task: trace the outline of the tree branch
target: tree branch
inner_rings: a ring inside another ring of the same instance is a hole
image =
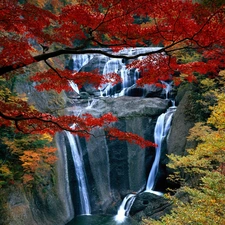
[[[89,135],[93,135],[91,133],[86,130],[78,130],[70,129],[69,126],[63,126],[59,123],[51,119],[46,119],[43,117],[31,116],[33,117],[24,117],[23,115],[15,116],[10,116],[6,115],[1,112],[0,113],[0,117],[1,117],[7,120],[14,121],[15,125],[16,128],[20,131],[24,133],[30,134],[34,131],[38,131],[38,128],[34,128],[29,132],[24,132],[24,130],[19,126],[19,122],[23,121],[36,120],[47,124],[47,123],[55,125],[59,130],[64,131],[62,130],[68,131],[74,133],[85,133]],[[92,130],[94,127],[93,125]]]
[[[162,52],[162,50],[158,50],[153,52],[149,52],[144,54],[138,54],[133,56],[129,56],[123,55],[113,54],[108,51],[106,51],[98,49],[91,49],[77,50],[77,48],[67,48],[48,53],[41,54],[33,57],[34,61],[30,62],[29,64],[19,63],[14,65],[4,66],[0,68],[0,75],[4,75],[5,73],[10,72],[15,70],[26,66],[32,64],[36,62],[44,61],[50,58],[52,58],[65,54],[100,54],[113,58],[117,58],[134,59],[140,56],[145,56],[145,55],[157,53]]]

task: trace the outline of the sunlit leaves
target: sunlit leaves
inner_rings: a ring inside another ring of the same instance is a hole
[[[218,97],[218,103],[217,105],[213,107],[213,110],[211,115],[208,121],[208,123],[210,123],[214,125],[217,129],[224,131],[225,127],[225,96],[224,94],[220,94],[216,97]]]
[[[138,46],[145,46],[147,42],[165,47],[163,51],[170,55],[177,51],[192,49],[197,50],[206,57],[208,64],[201,67],[207,68],[209,62],[208,53],[213,51],[215,56],[209,60],[215,59],[213,64],[219,66],[219,62],[224,56],[220,55],[218,51],[224,51],[224,12],[222,7],[214,11],[198,4],[193,4],[192,1],[151,1],[147,0],[131,1],[113,1],[109,0],[105,1],[100,0],[96,1],[77,1],[76,4],[70,4],[64,7],[58,15],[54,15],[48,11],[42,9],[30,4],[16,4],[16,1],[12,1],[6,0],[2,6],[0,17],[1,22],[0,27],[3,31],[3,37],[15,41],[25,38],[24,43],[24,49],[31,47],[35,38],[36,45],[44,43],[48,45],[55,43],[63,49],[65,45],[73,47],[75,41],[79,40],[81,45],[76,47],[83,49],[95,45],[102,47],[112,47],[112,49],[119,49],[123,47]],[[34,62],[22,53],[17,59],[21,65],[26,65]],[[189,63],[190,70],[188,80],[194,80],[190,72],[196,72],[196,65]],[[14,64],[14,60],[10,59],[19,51],[15,51],[12,55],[8,54],[8,58],[4,57],[8,64]],[[135,17],[143,18],[148,17],[149,22],[135,23]],[[36,0],[37,5],[42,6],[47,2]],[[6,40],[1,43],[8,50]],[[167,75],[174,66],[168,67]],[[197,72],[203,73],[198,68]],[[14,19],[17,23],[12,23]],[[19,53],[23,52],[21,48]],[[3,7],[7,4],[7,8]],[[8,32],[12,32],[9,36]],[[23,51],[27,54],[29,52]]]
[[[32,150],[27,150],[22,153],[24,154],[20,156],[20,160],[22,161],[22,166],[24,170],[25,173],[23,177],[23,182],[26,184],[31,184],[37,182],[39,181],[37,180],[42,180],[42,176],[46,176],[47,174],[51,172],[52,167],[58,158],[55,156],[56,148],[48,147],[43,148],[45,149],[38,149],[34,151]]]
[[[2,160],[0,160],[0,189],[3,186],[9,184],[7,183],[13,180],[13,173],[5,163],[4,165]]]
[[[128,67],[129,68],[138,68],[141,74],[141,78],[137,81],[137,84],[141,85],[148,84],[153,84],[159,81],[160,80],[166,80],[170,78],[170,73],[171,75],[175,69],[176,71],[176,65],[177,67],[176,61],[175,59],[167,56],[158,54],[153,54],[155,55],[150,55],[140,60],[135,61],[131,63]]]
[[[15,183],[21,182],[23,177],[25,183],[33,184],[37,182],[42,185],[44,179],[39,180],[42,175],[46,177],[50,176],[50,172],[53,168],[54,164],[56,161],[56,148],[51,147],[52,142],[52,138],[47,134],[42,135],[38,134],[34,135],[27,135],[19,132],[15,132],[13,128],[8,128],[0,127],[1,135],[0,142],[0,186],[4,187]]]

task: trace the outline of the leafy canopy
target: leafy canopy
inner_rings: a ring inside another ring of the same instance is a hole
[[[104,77],[96,72],[82,73],[56,68],[54,62],[59,56],[69,54],[81,54],[98,53],[116,58],[135,59],[139,56],[147,56],[142,60],[134,60],[128,68],[138,68],[141,73],[141,78],[136,82],[140,85],[154,83],[160,80],[167,80],[171,74],[182,74],[182,77],[177,76],[173,78],[177,85],[183,80],[195,81],[196,74],[210,74],[216,76],[225,63],[225,19],[224,14],[225,10],[223,4],[208,7],[191,1],[171,0],[164,1],[160,0],[102,0],[72,1],[63,7],[57,7],[51,11],[41,8],[46,6],[46,1],[26,1],[6,0],[0,2],[0,40],[1,44],[0,53],[0,75],[5,79],[9,80],[24,73],[30,66],[42,61],[50,68],[46,71],[40,71],[32,76],[31,80],[36,82],[38,91],[54,89],[58,92],[65,90],[71,90],[67,80],[73,81],[81,87],[86,82],[93,83],[96,87],[113,79],[117,82],[119,81],[117,74],[109,74]],[[0,126],[11,126],[25,133],[49,133],[53,134],[61,130],[66,130],[89,137],[92,127],[104,127],[117,120],[110,114],[104,115],[100,118],[94,118],[90,115],[85,115],[81,118],[76,116],[54,116],[48,113],[43,113],[32,107],[23,99],[11,95],[8,89],[3,88],[0,95]],[[140,46],[144,47],[150,44],[163,47],[153,52],[147,52],[136,55],[117,54],[121,48]],[[143,142],[146,146],[152,144],[128,133],[126,135],[114,129],[108,132],[116,137],[138,143]],[[191,54],[194,50],[198,55],[196,61],[186,62],[179,61],[179,52],[184,51]],[[78,124],[73,129],[70,125],[74,123]],[[114,51],[106,50],[106,48]]]

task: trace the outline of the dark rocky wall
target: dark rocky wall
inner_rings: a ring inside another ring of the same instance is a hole
[[[154,149],[150,148],[144,149],[132,144],[108,140],[105,136],[103,130],[96,129],[93,136],[87,141],[81,138],[81,144],[83,148],[83,153],[89,184],[89,192],[91,196],[91,205],[93,213],[105,213],[116,214],[119,204],[126,194],[143,190],[154,158]],[[25,192],[21,187],[16,190],[12,190],[9,196],[8,207],[10,224],[32,224],[37,225],[42,224],[51,225],[56,224],[63,225],[73,217],[74,210],[72,204],[69,187],[73,188],[67,179],[69,171],[67,170],[68,158],[68,153],[65,148],[65,136],[57,137],[59,159],[57,167],[57,174],[58,180],[56,189],[51,189],[48,196],[43,196],[38,192],[32,195]],[[102,99],[95,101],[92,108],[86,109],[82,106],[77,108],[78,112],[83,107],[83,113],[88,112],[98,116],[111,111],[114,115],[118,116],[119,120],[115,125],[122,130],[135,133],[149,140],[153,141],[153,136],[155,124],[158,116],[165,111],[169,105],[169,101],[164,99],[154,98],[121,97],[116,99],[110,98]],[[187,92],[181,100],[173,119],[173,125],[169,136],[167,140],[168,148],[168,152],[164,152],[159,171],[162,176],[166,177],[166,169],[165,165],[167,162],[165,155],[167,153],[184,154],[185,150],[187,146],[186,139],[189,130],[193,125],[193,121],[188,121],[185,115],[189,93]],[[137,201],[134,204],[131,213],[132,217],[139,221],[144,216],[149,216],[156,218],[166,212],[170,209],[170,203],[164,201],[162,197],[155,200],[151,194],[138,195]],[[74,196],[73,203],[79,207],[79,200]],[[154,199],[155,203],[161,202],[160,205],[151,206]],[[71,107],[67,111],[72,113],[75,109]],[[87,101],[83,101],[84,105],[87,106]],[[75,215],[80,213],[75,210]],[[158,186],[160,190],[161,182]]]

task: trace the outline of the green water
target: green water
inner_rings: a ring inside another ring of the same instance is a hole
[[[69,225],[137,225],[137,223],[133,220],[130,218],[126,217],[124,221],[122,222],[116,222],[114,218],[114,216],[104,215],[80,215],[82,216],[78,216],[68,223],[66,224]]]

